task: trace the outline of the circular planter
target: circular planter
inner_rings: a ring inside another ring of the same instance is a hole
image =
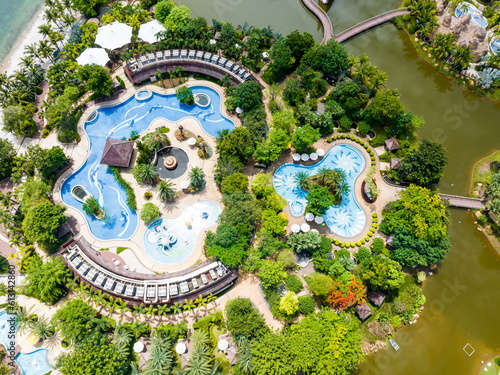
[[[61,346],[62,350],[68,350],[72,347],[73,343],[73,340],[71,340],[63,339],[61,342]]]
[[[368,203],[374,203],[377,199],[377,197],[376,196],[373,200],[372,198],[368,196],[366,189],[366,185],[364,180],[363,180],[361,188],[362,196],[364,200]]]

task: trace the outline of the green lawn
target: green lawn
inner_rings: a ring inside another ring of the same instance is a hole
[[[496,364],[495,360],[488,361],[492,364],[491,365],[490,368],[487,364],[488,362],[482,365],[480,372],[480,375],[495,375],[499,374],[500,370],[500,367]]]
[[[497,173],[496,163],[500,162],[500,151],[496,151],[491,155],[485,158],[478,161],[474,167],[473,176],[472,187],[474,188],[477,183],[481,183],[485,184],[489,178],[492,174],[492,170]]]

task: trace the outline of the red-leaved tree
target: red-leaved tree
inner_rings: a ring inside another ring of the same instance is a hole
[[[348,283],[344,283],[338,280],[334,280],[332,286],[332,291],[329,296],[327,300],[333,307],[342,310],[344,310],[351,306],[355,304],[362,304],[365,302],[366,294],[364,285],[360,278],[356,277],[352,277]]]

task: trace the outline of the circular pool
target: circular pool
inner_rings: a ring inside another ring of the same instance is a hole
[[[195,95],[194,99],[196,104],[202,107],[206,107],[210,105],[210,98],[208,95],[202,93]]]
[[[163,179],[175,179],[181,177],[187,170],[189,162],[189,158],[186,152],[180,148],[172,147],[166,147],[158,152],[156,167],[160,177]]]
[[[141,90],[135,94],[135,98],[140,101],[143,101],[149,99],[152,95],[152,91],[148,90]]]

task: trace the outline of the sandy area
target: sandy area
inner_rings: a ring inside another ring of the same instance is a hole
[[[24,50],[26,46],[39,41],[43,38],[38,31],[38,27],[44,24],[43,16],[44,12],[44,7],[42,7],[34,18],[29,25],[18,38],[17,42],[15,43],[2,65],[0,65],[0,72],[3,73],[12,74],[16,70],[19,63],[24,54]]]

